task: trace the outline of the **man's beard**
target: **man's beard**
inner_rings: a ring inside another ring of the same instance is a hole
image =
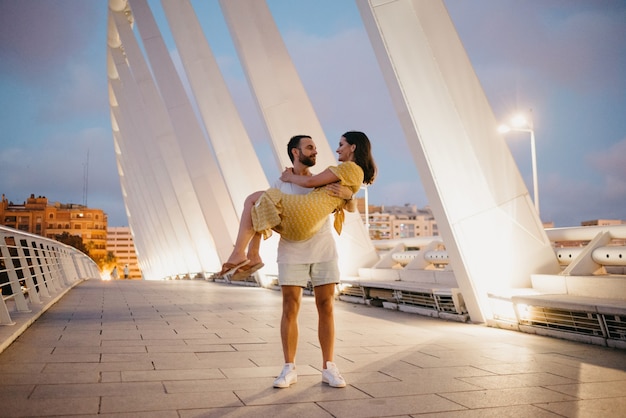
[[[313,167],[316,163],[316,157],[314,156],[306,156],[300,155],[299,160],[300,163],[308,167]]]

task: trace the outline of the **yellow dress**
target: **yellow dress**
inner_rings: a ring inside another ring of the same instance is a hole
[[[340,233],[344,217],[343,208],[345,204],[345,200],[338,197],[330,196],[323,187],[319,187],[304,195],[286,194],[277,189],[272,188],[263,193],[252,209],[252,219],[254,230],[261,233],[266,240],[271,235],[273,230],[281,234],[283,238],[294,241],[301,241],[312,237],[322,226],[326,220],[328,215],[335,212],[334,228]],[[349,161],[328,168],[339,178],[340,184],[348,187],[355,193],[360,189],[364,175],[362,170],[356,163]]]

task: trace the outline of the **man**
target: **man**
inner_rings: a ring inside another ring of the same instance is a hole
[[[292,384],[297,382],[297,373],[295,363],[298,339],[298,315],[301,303],[303,290],[310,280],[313,286],[316,305],[318,313],[318,335],[323,359],[322,382],[338,388],[345,387],[346,383],[333,360],[335,335],[333,308],[336,285],[340,277],[337,262],[338,258],[331,230],[330,218],[321,230],[308,240],[302,241],[290,241],[281,237],[278,247],[278,277],[283,299],[283,308],[281,320],[281,338],[285,364],[280,374],[272,385],[277,388],[287,388]],[[312,175],[308,169],[315,165],[317,152],[315,144],[310,136],[298,135],[290,139],[287,149],[293,165],[293,173],[303,175]],[[305,194],[311,190],[291,183],[285,183],[279,180],[274,186],[284,192],[292,194]],[[330,193],[351,200],[352,192],[346,187],[335,184],[326,187]]]

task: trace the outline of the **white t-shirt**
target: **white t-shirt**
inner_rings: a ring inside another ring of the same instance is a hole
[[[309,264],[332,261],[338,258],[335,242],[332,233],[332,223],[329,216],[323,227],[312,237],[303,241],[291,241],[281,237],[278,245],[277,256],[277,262],[284,264]],[[302,187],[292,183],[283,182],[277,179],[273,187],[278,189],[287,194],[308,194],[312,189]]]

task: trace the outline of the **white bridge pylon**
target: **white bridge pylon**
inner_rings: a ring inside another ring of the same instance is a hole
[[[189,0],[164,0],[162,6],[184,68],[183,80],[175,69],[161,33],[168,28],[158,28],[146,0],[110,0],[109,49],[109,72],[117,157],[129,220],[139,251],[139,263],[148,277],[158,278],[180,274],[181,263],[166,262],[186,251],[194,256],[183,263],[188,268],[199,266],[205,271],[217,270],[232,248],[244,199],[250,192],[267,188],[269,184]],[[472,321],[483,322],[490,317],[486,294],[492,289],[528,286],[531,273],[555,273],[559,266],[514,162],[502,138],[495,131],[495,119],[441,0],[356,0],[378,58],[448,252]],[[290,165],[285,151],[288,138],[297,134],[311,134],[318,147],[318,170],[337,162],[266,3],[259,0],[220,0],[220,5],[271,142],[278,168]],[[356,276],[360,267],[371,267],[379,259],[358,214],[349,214],[338,242],[342,275]],[[276,244],[265,243],[263,254],[267,269],[272,270]],[[142,147],[154,147],[149,163],[138,164]],[[136,22],[140,40],[132,29]],[[153,208],[156,203],[172,208]],[[154,244],[163,238],[172,242]],[[186,94],[183,82],[191,86]]]
[[[456,279],[472,321],[483,322],[492,317],[487,295],[491,292],[506,289],[531,287],[531,273],[555,274],[560,271],[553,250],[512,156],[502,137],[496,130],[497,123],[478,79],[442,1],[426,0],[356,0],[383,73],[431,207],[447,250]]]

